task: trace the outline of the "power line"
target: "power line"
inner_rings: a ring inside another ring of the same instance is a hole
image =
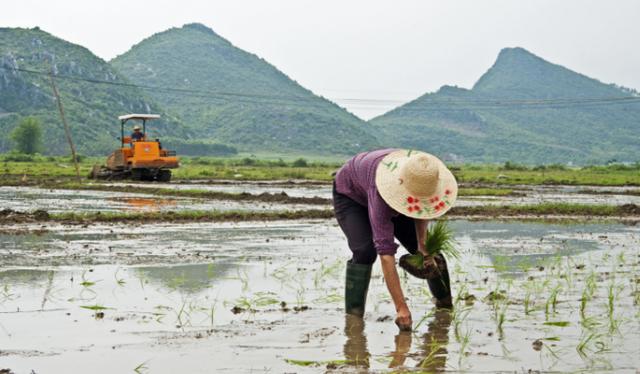
[[[580,107],[584,108],[616,104],[633,104],[640,103],[640,96],[619,96],[615,97],[552,98],[542,99],[482,99],[478,98],[460,99],[444,99],[440,98],[425,102],[423,108],[398,107],[392,110],[400,112],[438,112],[465,111],[486,109],[495,110],[503,110],[537,108],[548,109],[562,109]],[[235,103],[260,104],[312,106],[321,106],[334,105],[336,104],[328,100],[320,105],[315,98],[296,96],[250,94],[234,92],[204,90],[144,85],[122,82],[109,81],[83,77],[56,74],[54,78],[91,83],[164,92]],[[405,102],[394,100],[354,98],[340,98],[335,101],[348,101],[353,103],[352,107],[364,109],[377,109],[395,104],[405,104]],[[1,69],[15,71],[44,76],[49,76],[47,72],[14,67],[0,66]]]

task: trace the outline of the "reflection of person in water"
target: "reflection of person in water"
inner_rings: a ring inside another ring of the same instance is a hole
[[[407,331],[400,331],[394,338],[395,350],[390,353],[391,361],[388,368],[404,367],[407,357],[416,357],[420,360],[416,366],[426,372],[440,372],[445,371],[447,356],[448,333],[452,320],[451,310],[437,308],[434,312],[434,318],[428,325],[428,330],[423,336],[420,351],[415,354],[410,354],[412,343],[412,333]],[[370,354],[368,350],[364,321],[356,316],[346,314],[345,325],[345,331],[346,341],[344,347],[344,355],[348,365],[368,369],[370,365]]]
[[[427,372],[441,372],[445,370],[447,355],[448,334],[452,319],[451,311],[444,309],[436,309],[434,319],[429,323],[427,332],[423,337],[422,353],[420,355],[424,357],[416,367],[420,367]]]
[[[366,368],[369,368],[369,359],[370,355],[368,351],[366,335],[365,335],[364,330],[365,324],[363,319],[353,315],[347,314],[345,318],[345,331],[346,341],[344,347],[344,355],[348,365]]]

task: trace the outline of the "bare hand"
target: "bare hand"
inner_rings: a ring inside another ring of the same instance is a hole
[[[423,268],[427,268],[432,267],[436,269],[438,268],[437,264],[434,257],[430,255],[425,255],[423,259]]]
[[[412,320],[411,313],[407,307],[406,307],[399,309],[395,322],[401,331],[412,331]]]

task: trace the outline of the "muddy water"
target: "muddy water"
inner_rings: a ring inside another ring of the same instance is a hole
[[[21,211],[30,211],[38,209],[43,209],[55,213],[59,212],[134,211],[181,211],[212,210],[227,211],[231,210],[248,211],[267,211],[313,209],[314,206],[299,204],[289,204],[196,199],[179,197],[160,197],[148,194],[101,191],[48,189],[29,187],[0,187],[0,208]]]
[[[104,373],[140,371],[152,373],[195,372],[353,372],[406,370],[487,372],[608,370],[633,373],[640,365],[639,285],[640,228],[618,225],[558,225],[453,221],[462,253],[461,260],[450,261],[455,294],[467,299],[457,301],[455,311],[434,310],[424,282],[405,276],[401,277],[413,315],[415,332],[399,334],[392,321],[385,320],[394,313],[377,264],[371,281],[367,313],[364,320],[345,318],[341,310],[344,264],[348,251],[338,228],[330,221],[292,223],[191,225],[97,226],[83,229],[54,226],[51,233],[24,233],[39,226],[19,226],[23,234],[0,234],[0,367],[7,367],[18,373],[43,372],[52,373],[81,372]],[[487,298],[491,292],[505,297]]]

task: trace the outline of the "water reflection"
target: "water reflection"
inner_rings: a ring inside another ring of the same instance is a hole
[[[119,197],[115,197],[110,200],[124,202],[126,206],[125,210],[144,210],[148,211],[157,212],[163,209],[168,208],[172,208],[176,207],[177,203],[175,199],[150,198],[130,197],[121,198]]]
[[[369,362],[370,354],[368,350],[366,334],[364,333],[365,324],[363,319],[359,317],[347,314],[345,317],[345,330],[346,342],[344,346],[344,351],[345,359],[349,365],[364,368],[369,368]]]
[[[419,344],[416,353],[411,353],[413,341],[417,336],[410,332],[399,332],[394,338],[394,351],[389,354],[390,358],[389,368],[399,368],[404,366],[408,357],[418,362],[416,367],[427,372],[445,372],[448,351],[447,346],[449,342],[448,335],[452,320],[451,309],[435,309],[433,319],[428,325],[427,332],[415,343]],[[364,319],[346,314],[345,321],[345,331],[346,340],[343,351],[348,365],[358,368],[370,368],[370,355],[368,348]]]
[[[448,336],[449,330],[452,320],[451,309],[435,309],[434,318],[429,324],[427,333],[423,335],[419,354],[422,358],[417,366],[428,372],[440,372],[445,371],[447,356],[448,352],[447,347],[449,340]]]
[[[216,263],[193,264],[170,266],[163,266],[143,267],[135,268],[139,278],[144,281],[148,280],[155,284],[165,287],[172,290],[177,289],[189,293],[197,293],[202,291],[211,287],[216,280],[220,280],[231,270],[236,268],[236,264],[229,261],[224,261]]]

